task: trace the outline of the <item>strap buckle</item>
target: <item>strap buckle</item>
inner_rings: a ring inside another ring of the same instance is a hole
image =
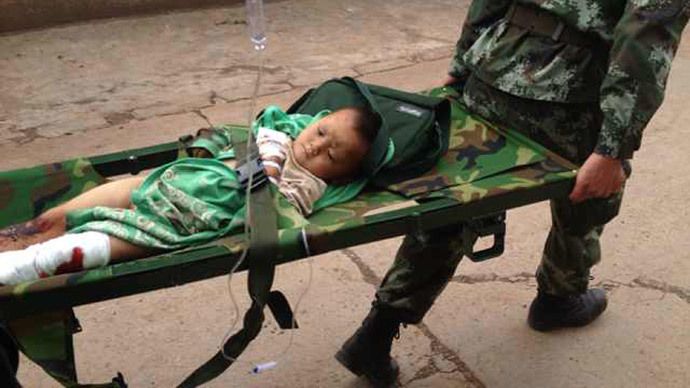
[[[262,160],[258,157],[252,159],[248,162],[238,167],[235,171],[238,176],[238,180],[243,190],[247,189],[251,176],[251,191],[254,191],[268,181],[268,177],[265,173]]]

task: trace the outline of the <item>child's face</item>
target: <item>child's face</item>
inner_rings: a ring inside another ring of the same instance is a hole
[[[318,177],[328,182],[336,182],[352,178],[358,169],[369,148],[368,144],[357,131],[354,126],[355,112],[346,109],[334,112],[305,128],[295,140],[292,147],[297,163],[305,168]]]

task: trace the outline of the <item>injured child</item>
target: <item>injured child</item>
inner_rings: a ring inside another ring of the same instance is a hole
[[[57,274],[99,267],[114,262],[135,259],[166,251],[210,242],[244,226],[245,191],[240,184],[235,170],[227,164],[231,156],[229,132],[216,128],[213,136],[199,137],[192,145],[192,155],[207,158],[193,157],[180,159],[155,169],[147,177],[131,177],[107,183],[90,190],[63,204],[47,211],[32,221],[0,230],[0,270],[0,285],[15,284]],[[381,124],[380,116],[366,108],[348,107],[333,112],[323,111],[313,116],[301,114],[287,114],[275,106],[269,106],[252,126],[266,175],[279,192],[305,217],[318,209],[350,200],[362,190],[368,180],[362,165]]]

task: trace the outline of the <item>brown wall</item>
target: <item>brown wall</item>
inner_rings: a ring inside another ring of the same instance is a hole
[[[0,0],[0,32],[42,27],[76,21],[151,13],[179,9],[188,9],[212,6],[235,4],[243,2],[242,0]]]

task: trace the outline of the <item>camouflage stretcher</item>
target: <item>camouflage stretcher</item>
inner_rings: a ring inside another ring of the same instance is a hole
[[[467,241],[473,241],[472,235],[494,235],[494,245],[489,249],[469,255],[471,259],[480,260],[502,254],[504,210],[567,194],[572,186],[576,166],[516,132],[492,126],[468,114],[452,89],[440,88],[429,91],[432,95],[450,98],[452,105],[452,118],[449,150],[433,170],[419,177],[390,186],[383,190],[366,190],[354,200],[325,209],[304,220],[282,197],[274,200],[278,215],[280,255],[274,259],[280,264],[334,250],[454,223],[464,223],[468,232]],[[14,337],[20,350],[65,386],[77,386],[71,334],[80,330],[71,307],[182,284],[227,274],[237,261],[246,241],[242,235],[233,235],[208,244],[83,272],[55,276],[20,285],[0,287],[0,317]],[[12,171],[0,172],[0,228],[33,218],[43,211],[103,182],[109,177],[128,173],[132,174],[173,160],[184,153],[179,141],[166,144],[95,157],[83,158]],[[125,386],[120,376],[103,386]],[[245,127],[233,127],[233,137],[247,132]]]

